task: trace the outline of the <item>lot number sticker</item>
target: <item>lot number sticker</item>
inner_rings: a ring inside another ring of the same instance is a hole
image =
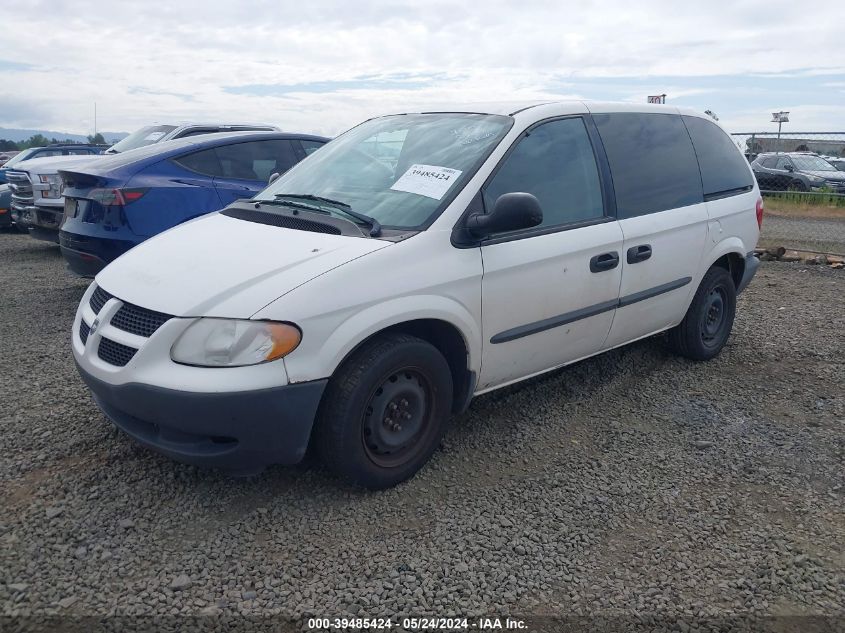
[[[422,195],[439,201],[460,175],[462,171],[444,167],[419,164],[414,164],[392,185],[391,190],[400,191]]]

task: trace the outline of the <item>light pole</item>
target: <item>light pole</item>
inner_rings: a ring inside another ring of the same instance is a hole
[[[777,144],[776,153],[780,153],[780,143],[781,131],[782,123],[789,122],[789,111],[781,111],[772,113],[773,118],[771,122],[777,122],[778,124]]]

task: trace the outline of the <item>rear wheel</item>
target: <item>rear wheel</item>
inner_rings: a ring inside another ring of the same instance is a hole
[[[453,388],[449,366],[440,352],[426,341],[404,334],[389,334],[365,345],[344,363],[330,380],[319,411],[316,430],[316,447],[326,467],[341,477],[366,488],[381,489],[393,486],[411,477],[426,463],[441,441],[450,414]]]
[[[790,185],[789,189],[800,192],[804,192],[808,191],[808,188],[803,181],[797,180]]]
[[[736,310],[736,292],[733,280],[729,272],[722,267],[713,267],[705,274],[682,322],[677,326],[669,331],[669,345],[676,353],[694,360],[708,360],[716,356],[724,346],[731,332]]]

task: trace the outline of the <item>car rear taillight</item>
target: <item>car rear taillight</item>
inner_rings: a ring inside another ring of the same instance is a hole
[[[87,197],[99,203],[104,206],[124,206],[133,202],[141,198],[148,190],[147,188],[101,188],[92,190]]]
[[[756,205],[756,217],[758,225],[758,228],[761,228],[762,224],[764,207],[762,198],[758,198]]]

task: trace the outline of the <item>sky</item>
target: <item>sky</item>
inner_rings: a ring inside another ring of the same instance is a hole
[[[772,111],[790,110],[790,129],[797,131],[845,131],[845,45],[842,38],[845,5],[842,1],[742,0],[689,3],[678,0],[567,2],[525,0],[472,2],[367,0],[347,2],[268,0],[28,0],[0,0],[0,127],[35,128],[87,134],[93,131],[95,101],[98,130],[129,132],[147,124],[191,121],[272,123],[287,131],[335,135],[367,118],[381,114],[506,103],[578,99],[645,102],[648,94],[667,94],[667,103],[715,112],[729,132],[773,131]]]

